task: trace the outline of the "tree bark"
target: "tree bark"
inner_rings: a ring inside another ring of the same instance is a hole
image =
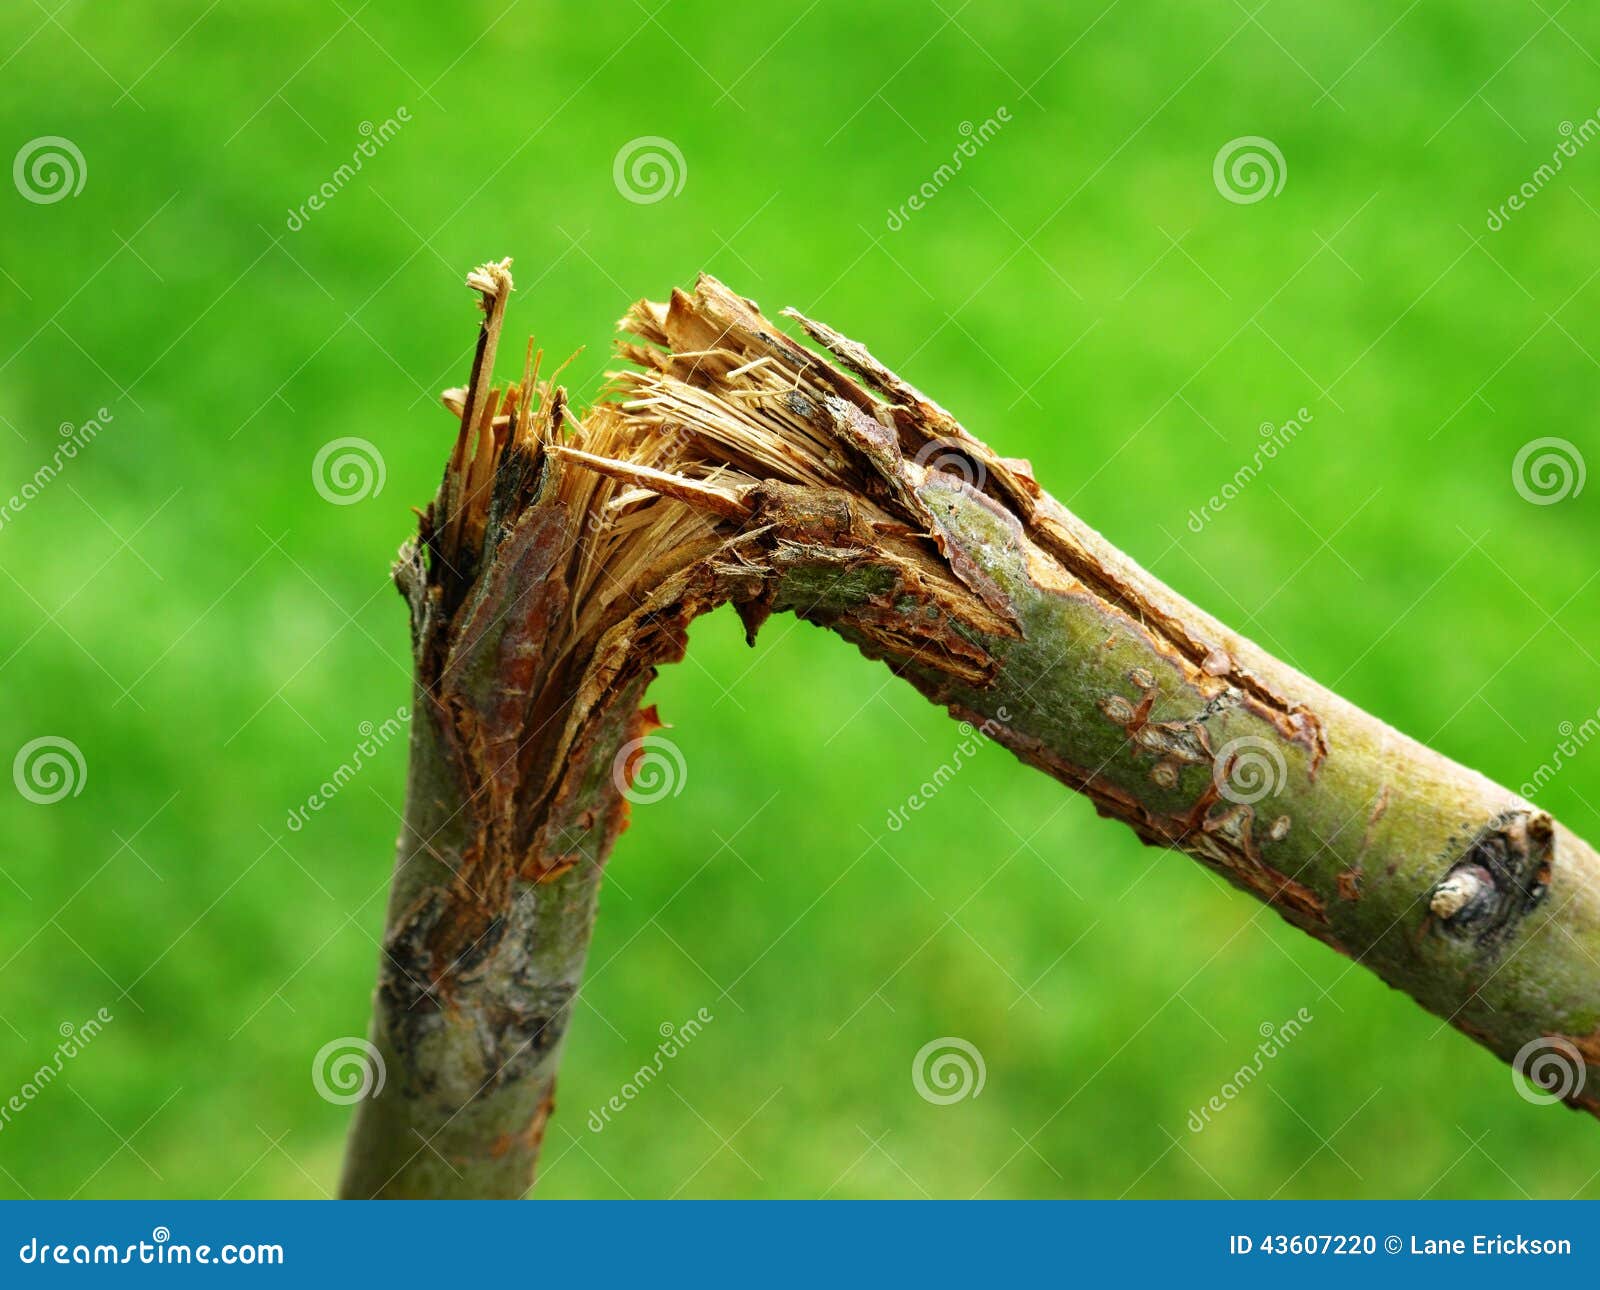
[[[601,870],[625,818],[624,791],[651,716],[638,708],[651,669],[625,657],[600,677],[598,643],[571,635],[574,560],[589,549],[581,526],[584,480],[567,478],[542,447],[562,432],[565,397],[538,381],[532,364],[503,400],[490,383],[511,280],[508,262],[479,268],[467,281],[480,292],[485,314],[469,387],[446,395],[462,423],[440,490],[393,571],[410,608],[416,685],[407,799],[385,931],[371,1036],[385,1077],[356,1111],[340,1191],[348,1198],[520,1197],[528,1190],[554,1095],[555,1074],[590,940]]]
[[[566,440],[562,393],[525,375],[498,416],[489,376],[510,274],[489,265],[473,276],[489,316],[469,389],[446,396],[464,424],[446,479],[397,571],[412,605],[419,685],[412,772],[373,1033],[391,1077],[378,1098],[361,1106],[349,1153],[346,1195],[519,1195],[529,1186],[604,863],[626,814],[628,778],[648,751],[653,712],[637,708],[656,666],[680,657],[689,620],[729,600],[753,636],[769,613],[786,610],[829,628],[1152,844],[1187,852],[1579,1107],[1600,1108],[1600,856],[1530,802],[1406,737],[1288,667],[1177,596],[1040,490],[1026,463],[998,456],[852,340],[791,313],[825,355],[796,343],[714,279],[629,312],[619,352],[634,364]]]

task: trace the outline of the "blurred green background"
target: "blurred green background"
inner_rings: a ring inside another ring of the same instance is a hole
[[[97,439],[0,527],[1,753],[56,735],[82,750],[82,791],[48,806],[0,795],[0,1101],[55,1058],[63,1029],[106,1009],[114,1019],[0,1129],[0,1193],[21,1196],[323,1196],[334,1186],[348,1112],[313,1089],[312,1059],[330,1040],[364,1033],[405,764],[396,738],[299,833],[286,818],[408,695],[408,640],[387,564],[435,487],[453,430],[435,395],[465,378],[476,313],[462,275],[488,256],[516,257],[512,332],[535,331],[583,399],[597,390],[613,322],[628,302],[713,272],[773,311],[789,303],[858,337],[1177,589],[1402,729],[1515,786],[1600,705],[1600,487],[1534,506],[1512,484],[1521,445],[1554,434],[1595,460],[1600,143],[1583,146],[1496,232],[1486,219],[1594,112],[1599,19],[1580,6],[1106,2],[1064,5],[636,0],[605,6],[486,0],[397,10],[356,0],[133,6],[40,0],[1,13],[5,156],[60,135],[82,153],[83,190],[49,203],[0,189],[0,494],[34,477],[72,426],[111,413]],[[1590,1120],[1521,1100],[1497,1060],[1183,858],[1143,848],[1060,787],[987,746],[900,831],[885,820],[962,742],[950,720],[823,632],[775,620],[751,652],[728,613],[698,623],[690,657],[653,690],[689,769],[681,794],[639,810],[610,867],[587,982],[569,1040],[541,1196],[1600,1196],[1600,1136]],[[964,1037],[985,1059],[982,1095],[939,1107],[916,1095],[912,1059],[938,1037]],[[1285,158],[1282,192],[1254,203],[1227,201],[1212,178],[1217,151],[1239,136],[1266,136]],[[382,491],[333,506],[312,485],[317,450],[353,434],[382,453]],[[642,204],[613,183],[618,151],[649,134],[682,152],[681,192]],[[1539,798],[1581,833],[1600,837],[1600,748],[1580,753]],[[1314,418],[1292,446],[1196,535],[1186,521],[1300,407]],[[715,1018],[602,1133],[585,1120],[699,1008]],[[1299,1008],[1315,1018],[1201,1134],[1186,1121]],[[402,106],[410,119],[295,230],[294,211]],[[946,183],[931,177],[998,108],[1011,117]],[[890,215],[927,181],[937,194],[892,231]]]

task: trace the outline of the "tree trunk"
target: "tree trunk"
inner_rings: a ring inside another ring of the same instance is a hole
[[[379,987],[375,1038],[391,1076],[378,1098],[361,1106],[347,1164],[346,1195],[519,1195],[529,1186],[605,860],[625,816],[629,776],[649,754],[652,714],[637,707],[656,665],[680,657],[689,620],[731,600],[751,635],[779,609],[831,628],[1026,761],[1082,793],[1149,843],[1184,851],[1274,907],[1291,923],[1372,970],[1575,1106],[1600,1110],[1600,874],[1596,852],[1528,801],[1413,741],[1294,671],[1177,596],[1038,489],[1026,463],[999,457],[851,340],[792,314],[831,359],[798,344],[714,280],[630,311],[620,352],[635,365],[565,442],[562,393],[525,375],[497,417],[491,360],[511,280],[502,264],[473,275],[489,316],[469,389],[445,396],[464,425],[443,484],[397,571],[412,607],[419,694],[408,807]]]

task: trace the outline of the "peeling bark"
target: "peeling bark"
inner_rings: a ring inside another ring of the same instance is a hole
[[[501,397],[489,383],[510,274],[502,264],[475,273],[487,316],[470,386],[445,396],[463,424],[443,485],[396,571],[411,606],[418,685],[412,773],[373,1030],[391,1080],[357,1118],[346,1176],[346,1195],[519,1195],[529,1184],[591,925],[600,871],[625,818],[626,748],[655,718],[638,706],[657,665],[680,658],[691,619],[731,601],[752,639],[770,613],[787,611],[832,630],[1152,844],[1188,853],[1508,1060],[1546,1036],[1565,1043],[1584,1065],[1567,1101],[1600,1111],[1600,857],[1530,802],[1411,740],[1301,675],[1177,596],[1040,490],[1026,462],[1000,457],[852,340],[790,312],[822,354],[793,340],[714,279],[629,311],[611,396],[577,422],[560,391],[528,374]]]

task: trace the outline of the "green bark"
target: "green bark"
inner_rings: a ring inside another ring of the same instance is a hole
[[[594,408],[568,453],[561,445],[561,398],[536,441],[527,432],[530,382],[508,430],[477,451],[461,447],[399,576],[411,602],[420,689],[411,778],[373,1031],[390,1082],[358,1112],[345,1179],[345,1195],[520,1195],[529,1187],[590,931],[600,873],[626,812],[620,751],[654,720],[636,709],[657,665],[679,657],[691,618],[731,600],[753,635],[771,612],[788,611],[829,628],[1152,844],[1188,853],[1510,1062],[1553,1046],[1569,1067],[1559,1090],[1572,1105],[1600,1112],[1600,856],[1527,800],[1406,737],[1285,665],[1177,596],[1039,490],[1024,464],[999,457],[853,342],[803,318],[801,324],[838,362],[803,348],[712,279],[692,294],[636,307],[624,323],[646,343],[622,346],[641,369],[620,379],[621,400]],[[572,631],[560,626],[601,595],[596,569],[626,587]],[[464,428],[481,412],[478,384],[492,373],[492,342],[465,399]],[[454,513],[467,513],[466,539],[439,551]],[[473,526],[473,488],[495,501]],[[509,287],[485,300],[493,324]]]

